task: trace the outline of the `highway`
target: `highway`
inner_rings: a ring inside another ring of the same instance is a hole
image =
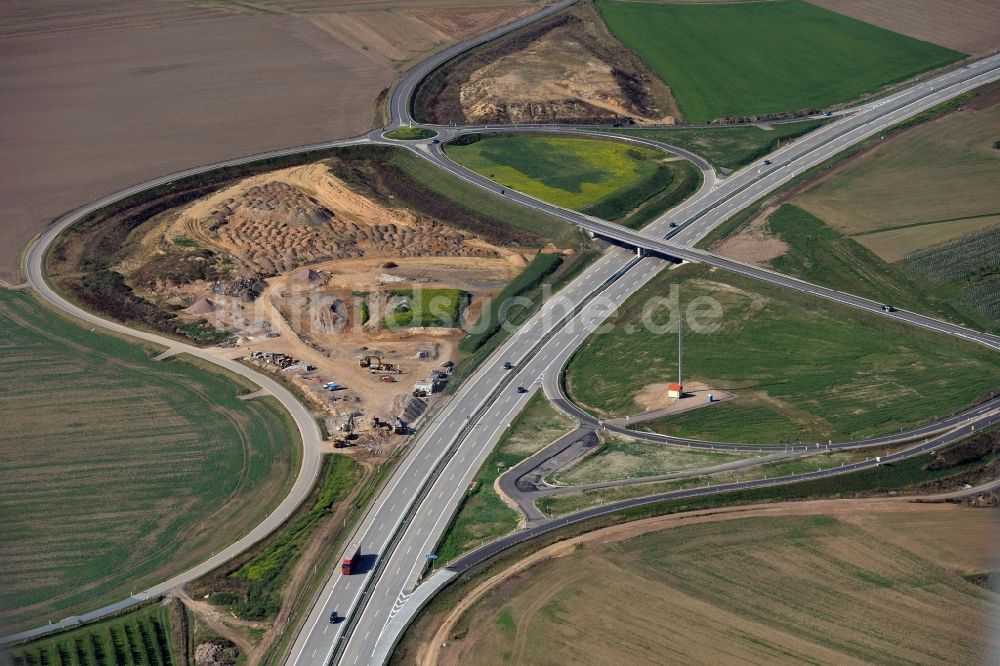
[[[430,552],[447,526],[465,488],[507,426],[546,377],[558,372],[571,352],[619,304],[671,263],[663,257],[709,264],[1000,349],[1000,338],[906,311],[884,315],[879,304],[696,250],[694,244],[735,212],[845,148],[939,102],[1000,77],[1000,58],[994,55],[848,112],[838,120],[768,156],[775,163],[759,174],[755,164],[720,182],[694,155],[705,175],[705,188],[640,232],[559,208],[512,191],[508,198],[559,217],[595,234],[655,256],[641,256],[622,248],[613,248],[550,300],[468,379],[445,407],[417,434],[406,455],[366,513],[356,533],[372,570],[353,576],[332,575],[292,646],[288,663],[374,664],[383,662],[406,621],[435,586],[426,584],[414,589]],[[498,186],[450,162],[437,144],[385,141],[381,129],[350,140],[327,142],[242,158],[173,174],[118,192],[61,217],[32,244],[25,257],[27,280],[40,296],[72,316],[98,326],[193,355],[250,378],[278,398],[294,418],[303,441],[303,461],[291,493],[267,519],[239,541],[195,568],[115,605],[115,609],[158,594],[214,568],[268,534],[290,514],[306,496],[318,470],[320,436],[312,417],[286,389],[267,377],[211,352],[102,319],[66,301],[48,285],[43,274],[45,253],[57,235],[89,213],[105,205],[186,176],[264,158],[369,142],[404,145],[445,171],[495,193]],[[411,123],[410,106],[418,83],[440,64],[472,47],[573,4],[567,0],[438,54],[412,69],[392,91],[389,104],[392,128]],[[331,626],[326,620],[331,610],[351,615],[351,621]],[[520,128],[516,131],[584,132],[580,127]],[[95,618],[111,612],[111,606],[80,617]],[[441,128],[443,138],[470,128]],[[502,370],[506,359],[517,364],[515,371]],[[661,148],[683,154],[679,149],[658,143]],[[517,385],[530,389],[518,394]],[[449,575],[440,571],[432,580]]]
[[[512,385],[531,386],[557,371],[598,322],[543,328],[544,309],[493,355],[453,398],[447,410],[422,431],[397,474],[360,529],[363,553],[378,553],[375,569],[358,576],[332,575],[303,630],[296,638],[287,663],[383,664],[410,617],[449,574],[442,571],[418,587],[426,556],[431,553],[458,507],[464,490],[510,421],[530,395],[511,392]],[[993,57],[951,72],[880,101],[873,102],[786,147],[770,158],[775,164],[765,173],[756,173],[756,164],[719,183],[714,182],[640,233],[548,204],[511,190],[506,198],[566,220],[602,237],[665,257],[709,264],[872,312],[1000,349],[1000,338],[906,311],[884,314],[880,303],[831,290],[694,249],[692,245],[729,216],[798,175],[836,155],[846,147],[956,95],[1000,77],[1000,59]],[[606,282],[608,272],[621,275],[597,297],[587,301],[582,314],[607,314],[669,264],[664,259],[633,257],[621,249],[613,251],[559,294],[575,304]],[[415,144],[416,153],[457,177],[496,194],[500,186],[448,160],[439,144],[428,141]],[[410,123],[406,90],[412,91],[421,77],[413,76],[398,88],[392,107],[395,124]],[[509,359],[519,365],[512,382],[505,383],[501,362]],[[326,619],[332,610],[349,617],[349,621],[331,626]],[[441,129],[440,141],[464,132],[465,128]],[[579,127],[528,130],[578,134]],[[943,446],[950,433],[930,441]],[[667,232],[671,221],[677,221],[678,231]],[[992,412],[976,422],[995,418]],[[504,131],[500,127],[480,131]]]

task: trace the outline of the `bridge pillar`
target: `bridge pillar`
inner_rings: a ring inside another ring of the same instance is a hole
[[[646,250],[645,249],[641,247],[637,247],[636,249],[636,253],[637,257],[642,258],[646,256],[647,256]]]

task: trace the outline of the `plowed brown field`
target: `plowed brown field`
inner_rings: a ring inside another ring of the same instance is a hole
[[[688,514],[617,526],[549,547],[483,585],[449,617],[418,659],[418,664],[790,663],[990,663],[1000,645],[989,626],[1000,619],[997,597],[966,577],[996,568],[1000,514],[994,509],[863,500],[798,503],[703,516]]]
[[[375,98],[415,59],[446,44],[510,20],[540,4],[530,0],[508,3],[491,0],[421,0],[413,2],[356,2],[349,0],[244,3],[100,0],[80,4],[69,0],[18,1],[6,3],[0,29],[0,96],[0,122],[6,129],[0,150],[0,199],[6,204],[0,231],[0,280],[14,281],[18,254],[35,233],[61,213],[117,189],[182,168],[266,150],[353,135],[371,126]]]
[[[984,55],[1000,48],[1000,32],[996,29],[1000,22],[1000,4],[992,0],[950,0],[946,3],[939,0],[895,0],[889,3],[882,0],[809,0],[814,4],[886,29],[973,55]]]

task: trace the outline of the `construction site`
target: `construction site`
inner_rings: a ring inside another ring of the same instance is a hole
[[[501,247],[472,233],[400,207],[388,207],[347,187],[322,162],[252,176],[184,206],[159,214],[133,232],[127,254],[115,267],[137,295],[173,313],[182,321],[226,331],[229,337],[218,348],[218,353],[237,358],[283,380],[311,405],[335,448],[356,447],[373,455],[389,454],[413,428],[447,383],[466,324],[477,320],[486,302],[529,262],[538,249]],[[155,266],[157,279],[146,278]],[[179,269],[163,271],[165,262]]]

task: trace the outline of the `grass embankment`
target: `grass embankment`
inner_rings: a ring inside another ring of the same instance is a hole
[[[631,298],[608,320],[614,330],[588,339],[568,365],[567,382],[571,396],[583,406],[604,416],[641,412],[633,396],[648,383],[669,381],[676,375],[677,343],[668,307],[650,312],[650,320],[667,331],[656,334],[643,324],[643,310],[650,298],[668,293],[671,282],[679,283],[683,308],[702,295],[718,302],[722,312],[716,332],[684,335],[685,378],[736,392],[735,399],[654,422],[649,427],[663,433],[709,440],[753,443],[843,440],[885,433],[924,423],[964,408],[1000,386],[1000,370],[992,353],[985,348],[802,294],[697,266],[685,266],[657,277]],[[629,323],[638,330],[627,333]]]
[[[520,320],[526,311],[535,309],[522,303],[520,298],[516,301],[512,300],[536,289],[544,279],[556,271],[562,262],[562,257],[552,254],[538,254],[532,260],[484,309],[474,329],[460,344],[460,350],[468,354],[475,353],[490,342],[506,321],[514,323]]]
[[[556,484],[566,486],[657,475],[724,464],[761,455],[756,453],[736,453],[716,451],[690,450],[636,440],[630,440],[602,434],[602,442],[584,457],[551,475],[550,480]]]
[[[517,527],[518,513],[504,503],[496,493],[493,484],[500,474],[550,443],[573,427],[571,420],[554,409],[541,392],[534,396],[515,419],[478,472],[457,513],[436,552],[442,564],[478,545],[513,531]]]
[[[5,651],[2,663],[17,666],[43,666],[51,664],[91,666],[173,666],[187,663],[185,643],[172,637],[171,615],[175,620],[183,611],[177,602],[173,602],[172,607],[156,604],[110,619],[20,645]]]
[[[23,292],[0,291],[0,396],[4,425],[0,445],[0,511],[6,518],[0,567],[4,572],[2,623],[12,632],[115,601],[201,561],[257,524],[287,493],[300,457],[297,429],[273,397],[242,401],[237,397],[258,387],[211,371],[202,364],[185,361],[183,356],[160,362],[150,360],[155,352],[115,337],[84,329],[48,311]]]
[[[208,595],[211,603],[224,607],[245,620],[271,620],[282,606],[281,591],[288,581],[289,574],[321,524],[353,490],[361,475],[361,468],[353,459],[338,455],[330,455],[325,457],[317,486],[299,511],[278,531],[261,544],[212,573],[188,586],[191,593],[198,598]]]
[[[718,225],[709,233],[696,243],[696,247],[703,249],[715,249],[723,242],[732,237],[765,210],[771,203],[784,201],[789,193],[802,188],[803,185],[845,164],[849,159],[861,154],[886,140],[957,109],[994,89],[994,84],[989,84],[954,97],[895,124],[878,135],[871,137],[853,145],[821,163],[794,177],[766,197],[755,202]]]
[[[1000,239],[1000,194],[994,184],[1000,176],[1000,152],[995,147],[995,129],[1000,121],[1000,109],[995,92],[965,99],[965,108],[897,134],[833,171],[769,216],[765,229],[789,245],[787,253],[771,262],[775,268],[814,282],[940,316],[986,330],[1000,330]]]
[[[1000,331],[1000,227],[958,238],[935,247],[908,255],[904,261],[889,263],[853,238],[838,232],[810,213],[786,203],[769,216],[766,229],[788,245],[786,253],[770,261],[770,265],[781,272],[836,289],[892,304],[896,307],[940,316],[985,330]]]
[[[385,138],[396,140],[425,140],[437,136],[437,132],[428,128],[416,127],[402,127],[384,134]]]
[[[404,175],[429,193],[428,198],[445,202],[480,216],[498,221],[510,227],[532,235],[542,243],[549,241],[562,248],[577,248],[586,243],[580,231],[571,225],[547,215],[513,203],[497,195],[457,179],[437,168],[428,168],[428,162],[408,151],[396,151],[391,155],[390,164],[401,171]]]
[[[735,127],[728,126],[715,128],[638,129],[631,128],[608,130],[604,131],[660,141],[688,150],[705,159],[720,172],[732,172],[778,149],[785,143],[810,132],[824,124],[824,120],[806,120],[804,121],[775,124],[770,131],[754,125]]]
[[[701,173],[687,160],[667,161],[670,157],[654,149],[601,139],[507,135],[477,136],[465,136],[445,146],[447,155],[461,165],[495,181],[502,187],[513,189],[556,205],[637,228],[643,226],[665,210],[677,204],[697,189]]]
[[[412,327],[457,327],[461,325],[461,312],[469,302],[470,294],[459,289],[437,288],[407,290],[389,290],[390,297],[402,301],[383,319],[384,326],[390,329]]]
[[[889,84],[961,59],[963,54],[876,27],[798,0],[715,4],[667,4],[598,0],[598,9],[613,33],[637,54],[671,87],[687,122],[703,122],[720,118],[745,118],[820,108],[850,100]]]
[[[785,476],[834,468],[883,455],[901,448],[897,446],[853,451],[821,451],[807,456],[772,462],[763,463],[737,470],[718,472],[682,479],[655,482],[611,488],[590,490],[543,497],[536,502],[538,508],[551,517],[559,516],[592,506],[632,498],[710,485],[720,485],[733,482]],[[648,451],[640,451],[634,446],[631,451],[634,462],[647,461],[645,475],[663,474],[675,470],[661,464],[660,457]],[[606,468],[591,475],[598,481],[607,481],[633,477],[638,475],[624,476],[613,468]]]
[[[432,599],[407,631],[393,655],[392,664],[409,663],[416,651],[428,640],[443,618],[478,584],[547,545],[608,526],[654,516],[730,506],[792,500],[884,495],[891,492],[938,491],[960,487],[964,483],[977,484],[996,477],[998,472],[997,453],[1000,448],[1000,429],[994,428],[975,435],[939,451],[893,465],[874,468],[850,475],[783,486],[684,500],[671,500],[625,510],[585,521],[515,546],[497,557],[461,576]],[[959,527],[957,538],[964,538],[971,534],[990,535],[989,531]],[[464,619],[456,625],[456,632],[448,640],[460,640],[469,624]],[[897,520],[895,526],[910,535],[923,532]],[[817,566],[804,569],[810,571],[828,571],[827,567]],[[651,598],[647,589],[633,598]],[[779,558],[782,562],[799,561],[795,556]],[[746,535],[746,530],[731,530],[732,535]],[[724,550],[717,548],[710,561]],[[814,583],[810,588],[810,594],[816,594]],[[775,543],[769,542],[768,551],[773,550]],[[763,585],[759,589],[771,589],[771,585]],[[985,542],[992,548],[991,536]],[[872,626],[885,626],[881,620]],[[976,564],[971,570],[983,571]],[[821,550],[825,553],[829,551],[828,545]],[[920,567],[925,572],[933,567]]]

